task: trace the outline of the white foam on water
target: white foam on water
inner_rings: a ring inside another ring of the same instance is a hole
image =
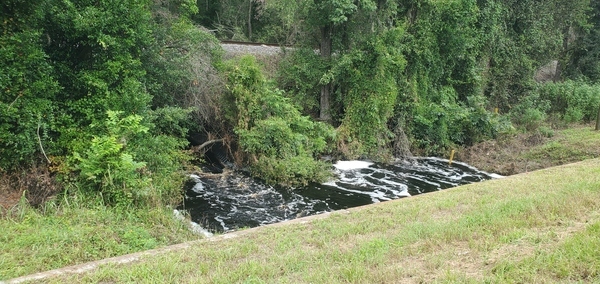
[[[204,192],[204,186],[202,182],[200,181],[198,181],[191,190],[195,192],[196,193],[200,194]]]
[[[230,228],[226,226],[224,220],[222,219],[230,219],[226,217],[216,216],[213,218],[222,225],[220,226],[225,230],[223,231],[228,231]]]
[[[492,178],[497,179],[504,178],[506,177],[498,174],[492,173],[488,173]]]
[[[336,169],[344,171],[348,170],[352,170],[366,168],[367,168],[374,163],[371,162],[361,161],[354,160],[352,161],[339,161],[335,164],[333,165]]]
[[[190,222],[190,230],[195,233],[203,235],[208,238],[213,236],[213,234],[207,230],[197,223],[193,222]]]
[[[213,236],[213,234],[207,230],[197,223],[190,220],[189,224],[189,228],[192,232],[196,234],[203,235],[208,238]],[[184,222],[187,220],[186,219],[182,213],[178,210],[174,209],[173,212],[175,218],[180,221]]]
[[[421,193],[435,191],[480,179],[501,178],[501,176],[478,171],[474,167],[456,161],[449,167],[449,160],[437,158],[416,158],[407,160],[400,160],[390,165],[381,165],[367,161],[339,161],[333,165],[335,174],[332,179],[324,183],[328,187],[308,187],[306,193],[302,190],[297,191],[275,188],[256,183],[250,178],[240,176],[224,180],[206,181],[195,175],[189,176],[199,184],[189,189],[205,202],[208,210],[215,210],[215,216],[199,212],[201,223],[209,222],[211,227],[220,228],[225,232],[234,230],[239,227],[249,226],[263,225],[315,214],[331,211],[330,203],[338,207],[346,202],[356,200],[360,203],[367,202],[376,203],[411,196],[410,192]]]
[[[201,180],[200,176],[194,174],[190,174],[192,175],[188,176],[196,182],[200,182]]]

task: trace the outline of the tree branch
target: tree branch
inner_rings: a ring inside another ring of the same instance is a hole
[[[192,149],[194,152],[198,152],[202,150],[204,148],[211,144],[217,143],[220,142],[224,142],[224,139],[212,139],[214,140],[210,140],[203,143],[201,145],[192,147]]]
[[[42,152],[42,153],[49,164],[51,164],[51,162],[47,156],[44,150],[41,139],[40,134],[40,122],[38,122],[37,132],[37,136],[40,148]]]

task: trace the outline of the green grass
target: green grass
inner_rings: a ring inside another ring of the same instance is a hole
[[[595,221],[582,232],[578,232],[551,251],[540,251],[537,255],[528,257],[519,261],[503,261],[495,267],[495,281],[502,282],[513,283],[518,281],[533,283],[542,281],[547,282],[551,282],[557,279],[564,281],[598,281],[600,277],[600,221]],[[537,271],[533,274],[529,271]]]
[[[0,280],[58,268],[71,265],[154,248],[199,238],[190,233],[185,224],[173,218],[172,209],[164,208],[121,210],[100,205],[91,205],[85,206],[64,204],[59,206],[56,201],[50,201],[41,209],[30,208],[24,202],[11,214],[0,218],[0,276]]]
[[[577,161],[598,157],[600,154],[600,146],[598,142],[600,137],[600,132],[594,130],[590,127],[578,127],[558,131],[558,136],[544,144],[535,147],[523,154],[523,158],[530,160],[538,160],[542,163],[553,165],[557,165]]]
[[[523,133],[513,136],[508,136],[484,142],[462,150],[458,155],[458,159],[485,171],[508,175],[527,172],[549,167],[600,157],[600,131],[594,131],[594,127],[589,125],[574,125],[570,128],[566,129],[553,130],[554,135],[547,137],[540,133]]]
[[[523,283],[600,282],[600,159],[594,159],[578,163],[514,176],[355,209],[347,213],[335,213],[326,218],[315,219],[310,222],[260,228],[231,239],[201,242],[188,249],[147,257],[136,263],[104,266],[92,272],[49,279],[53,283],[107,282],[126,283],[412,283],[424,282],[445,283]]]

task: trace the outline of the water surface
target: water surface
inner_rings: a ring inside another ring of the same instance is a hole
[[[334,165],[335,179],[323,184],[311,184],[307,186],[293,189],[268,186],[261,182],[240,173],[230,172],[210,178],[194,176],[187,186],[184,208],[189,211],[193,221],[213,232],[228,232],[241,228],[254,227],[288,220],[300,217],[375,203],[441,190],[457,186],[494,178],[500,176],[480,171],[466,164],[455,162],[449,165],[447,160],[435,158],[412,158],[391,164],[381,164],[362,161],[340,161]]]

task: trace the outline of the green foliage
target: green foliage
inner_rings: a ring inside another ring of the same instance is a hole
[[[564,65],[572,55],[587,63],[585,72],[593,74],[595,32],[585,33],[585,40],[573,45],[573,38],[579,38],[583,31],[597,31],[593,20],[587,21],[587,14],[597,18],[597,5],[587,0],[565,1],[510,0],[390,1],[321,0],[305,3],[283,0],[242,3],[238,0],[224,0],[208,6],[230,12],[234,11],[241,30],[247,30],[251,24],[253,35],[269,35],[262,38],[277,38],[277,42],[296,42],[306,46],[306,50],[296,52],[283,64],[279,84],[308,113],[317,114],[320,95],[323,86],[331,87],[331,113],[334,125],[342,125],[343,147],[349,147],[356,156],[380,153],[392,136],[386,125],[389,119],[389,103],[384,103],[382,98],[396,96],[393,120],[406,127],[417,147],[431,148],[431,153],[439,152],[455,143],[470,144],[496,135],[497,131],[507,128],[507,119],[489,114],[488,110],[498,107],[501,113],[513,112],[515,121],[534,128],[544,119],[544,109],[527,109],[522,101],[537,89],[532,76],[537,69],[551,60],[559,60],[559,69],[563,70]],[[399,51],[406,60],[406,68],[395,69],[373,58],[395,57]],[[567,120],[578,120],[587,115],[580,107],[568,109]],[[386,34],[400,27],[405,32],[393,41],[385,40]],[[320,45],[323,58],[311,51]],[[306,19],[298,24],[290,24],[293,19]],[[235,2],[245,6],[225,7]],[[588,13],[589,7],[596,9]]]
[[[290,97],[296,105],[301,106],[304,113],[319,114],[319,102],[320,88],[319,83],[322,76],[326,71],[326,65],[312,49],[305,48],[301,48],[290,52],[284,57],[279,66],[278,73],[278,84],[282,89],[286,91],[286,96]]]
[[[574,123],[588,122],[596,118],[600,104],[600,86],[596,85],[591,85],[581,81],[574,81],[568,80],[564,82],[538,84],[535,90],[528,95],[522,98],[518,105],[512,108],[510,114],[513,121],[519,126],[527,130],[535,130],[541,127],[548,117],[555,118],[554,123],[559,120],[559,124],[563,123],[567,124]]]
[[[98,191],[105,197],[105,201],[110,204],[128,205],[147,194],[149,183],[149,179],[141,174],[141,170],[147,165],[143,162],[136,162],[127,146],[127,142],[136,135],[148,132],[148,128],[140,124],[142,117],[138,115],[133,115],[122,117],[123,112],[107,111],[108,117],[104,126],[106,130],[105,135],[93,137],[88,149],[83,153],[75,152],[73,156],[75,169],[80,171],[80,175],[86,187]]]
[[[358,6],[355,0],[316,0],[311,8],[312,8],[310,12],[311,16],[310,20],[314,21],[316,26],[324,26],[332,24],[337,25],[347,22],[350,15],[358,10]],[[366,3],[373,3],[367,0]]]
[[[546,119],[546,114],[550,108],[550,103],[546,100],[541,98],[537,93],[533,92],[532,94],[523,98],[520,103],[513,108],[510,113],[511,116],[516,125],[523,127],[525,130],[530,131],[538,129]]]
[[[302,26],[304,20],[303,16],[307,14],[306,10],[310,7],[312,1],[280,0],[278,1],[263,1],[259,8],[255,17],[256,22],[253,25],[253,40],[261,42],[293,44],[305,40],[306,36],[302,30]]]
[[[163,181],[187,159],[181,152],[187,130],[209,126],[221,134],[233,127],[241,149],[248,152],[245,160],[256,169],[254,175],[279,183],[316,181],[324,166],[314,160],[334,137],[331,128],[301,115],[295,104],[311,115],[319,112],[319,95],[330,93],[332,124],[339,126],[338,148],[347,155],[385,159],[399,125],[411,136],[415,148],[424,148],[425,153],[439,153],[455,144],[470,144],[495,135],[507,128],[507,119],[487,111],[498,106],[503,114],[510,111],[513,121],[531,129],[537,128],[547,115],[558,115],[567,122],[592,120],[600,103],[596,85],[570,82],[536,86],[532,79],[535,69],[554,59],[569,77],[596,81],[598,3],[588,1],[486,0],[410,1],[334,0],[302,1],[287,0],[151,1],[44,0],[31,3],[19,0],[8,0],[0,13],[0,168],[9,169],[41,158],[42,149],[55,162],[77,154],[83,179],[97,191],[106,185],[112,200],[136,200],[133,187],[150,188],[145,180]],[[235,31],[219,36],[301,43],[306,48],[298,49],[283,63],[278,82],[285,93],[267,83],[255,63],[243,58],[236,67],[229,65],[227,95],[221,106],[225,83],[220,69],[222,52],[214,35],[191,24],[190,16],[220,31]],[[106,120],[107,110],[122,114]],[[313,50],[320,44],[323,59]],[[126,131],[127,122],[139,128]],[[131,192],[122,196],[113,192]],[[224,117],[231,125],[223,125]]]
[[[12,169],[20,165],[32,164],[37,159],[36,155],[41,152],[38,143],[38,137],[46,143],[50,131],[56,128],[53,114],[57,108],[54,97],[60,89],[53,76],[52,68],[38,41],[39,32],[28,30],[19,33],[0,35],[0,168],[7,170]],[[52,150],[52,147],[47,147],[47,150]]]
[[[283,91],[271,87],[264,77],[254,58],[250,56],[245,56],[236,61],[229,62],[227,70],[227,86],[230,91],[225,98],[225,106],[228,110],[226,117],[234,126],[234,131],[238,135],[240,148],[245,152],[249,161],[253,175],[264,179],[268,182],[288,185],[305,184],[312,181],[322,181],[329,169],[325,163],[314,160],[318,155],[326,150],[327,144],[333,137],[333,130],[325,124],[311,121],[308,117],[302,116],[297,108],[283,95]]]
[[[412,131],[412,135],[414,144],[413,147],[427,155],[439,155],[445,152],[449,148],[455,145],[471,145],[495,137],[499,133],[509,131],[510,127],[510,122],[504,117],[498,115],[494,115],[485,109],[485,98],[478,96],[469,97],[467,102],[463,104],[458,104],[455,102],[446,102],[439,104],[424,101],[417,104],[413,115],[413,119],[409,124]]]
[[[506,124],[500,116],[494,116],[486,109],[488,102],[481,92],[481,79],[480,70],[477,62],[480,52],[478,44],[478,20],[479,9],[475,1],[456,0],[443,2],[427,1],[414,6],[409,5],[403,6],[410,15],[406,35],[403,40],[405,45],[405,57],[408,63],[406,70],[406,82],[397,103],[396,115],[404,120],[412,139],[414,151],[429,155],[439,155],[455,144],[469,145],[495,136]]]
[[[152,125],[147,126],[142,123],[142,117],[138,115],[131,115],[125,116],[123,112],[113,111],[107,111],[108,117],[101,127],[96,126],[101,134],[92,138],[90,142],[83,145],[81,149],[74,152],[71,163],[74,169],[79,171],[81,186],[93,192],[99,192],[104,199],[105,204],[124,206],[160,203],[161,200],[170,203],[178,201],[181,177],[175,178],[183,164],[190,159],[180,150],[187,145],[187,141],[166,135],[155,135],[150,132]],[[176,124],[181,121],[172,120]]]
[[[598,110],[600,106],[600,84],[591,85],[580,81],[572,81],[568,80],[564,82],[544,84],[538,86],[539,96],[548,101],[552,107],[547,111],[550,113],[558,113],[567,122],[588,122],[596,118]]]
[[[535,70],[552,60],[559,59],[559,68],[562,69],[563,63],[571,48],[569,42],[574,30],[585,24],[585,13],[590,2],[586,0],[580,0],[567,2],[555,0],[551,1],[543,1],[529,0],[523,1],[504,0],[500,1],[480,1],[479,7],[482,15],[478,21],[482,31],[478,37],[482,50],[481,63],[483,67],[484,90],[494,107],[507,111],[535,88],[532,79]]]
[[[415,17],[410,19],[405,40],[405,57],[408,61],[407,72],[409,82],[417,79],[417,94],[412,94],[420,97],[431,96],[439,92],[442,87],[452,87],[462,99],[478,93],[479,78],[477,72],[477,31],[476,26],[477,22],[478,8],[475,1],[465,0],[455,0],[451,1],[427,1],[409,9],[414,9]],[[431,98],[435,101],[440,101],[436,98]]]
[[[144,47],[149,46],[152,41],[150,25],[151,16],[147,1],[105,1],[96,3],[95,1],[55,1],[44,10],[44,28],[48,39],[43,46],[54,67],[58,83],[64,89],[56,95],[54,100],[60,112],[56,112],[57,129],[56,146],[63,150],[62,155],[66,155],[66,149],[80,149],[82,143],[94,135],[99,137],[103,134],[94,132],[99,128],[87,128],[86,125],[102,125],[107,111],[111,110],[144,116],[149,109],[151,98],[144,84],[146,74],[140,58]]]
[[[183,109],[179,107],[168,106],[166,107],[158,108],[149,112],[148,118],[148,122],[153,125],[153,132],[159,135],[163,135],[175,137],[186,137],[191,123],[193,123],[191,116],[193,108]]]
[[[576,31],[579,35],[570,47],[570,56],[566,59],[565,74],[567,78],[579,80],[583,79],[592,83],[600,83],[600,61],[597,59],[600,58],[600,3],[597,1],[589,1],[589,8],[585,14],[588,17],[587,26],[583,20]]]
[[[175,106],[194,109],[192,118],[197,126],[206,123],[214,123],[221,114],[217,113],[220,94],[224,86],[217,68],[221,61],[222,50],[216,38],[206,31],[194,26],[186,18],[171,19],[156,11],[153,35],[159,41],[150,47],[143,55],[142,59],[147,75],[146,83],[149,91],[153,98],[152,104],[156,107]]]
[[[403,34],[403,29],[391,29],[372,38],[348,53],[343,55],[336,64],[330,76],[348,92],[344,95],[340,95],[344,113],[341,127],[346,129],[344,137],[339,138],[350,142],[355,140],[358,144],[358,149],[345,154],[351,157],[362,156],[364,155],[382,160],[387,157],[386,150],[393,135],[387,128],[388,121],[392,116],[398,92],[397,76],[403,71],[406,61],[400,52],[402,47],[398,45]]]
[[[191,127],[202,127],[209,117],[216,119],[217,115],[202,110],[215,108],[219,86],[216,68],[221,56],[217,41],[205,31],[195,28],[187,18],[197,12],[196,2],[187,0],[162,2],[153,2],[145,0],[127,1],[64,1],[50,0],[31,3],[18,0],[11,0],[2,4],[0,15],[0,170],[12,170],[32,164],[39,164],[43,152],[49,157],[51,170],[58,170],[66,183],[73,181],[85,191],[102,194],[105,203],[113,205],[179,203],[181,178],[176,176],[189,158],[182,150],[187,144],[184,138]],[[212,89],[201,89],[208,84]]]

